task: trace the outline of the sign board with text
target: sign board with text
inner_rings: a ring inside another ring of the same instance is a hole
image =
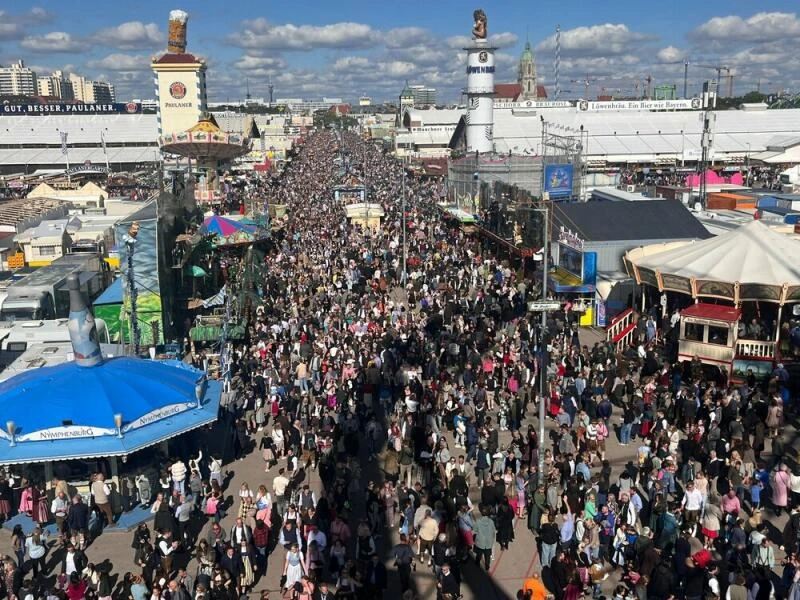
[[[562,304],[558,301],[529,301],[528,304],[528,312],[550,312],[560,310]]]
[[[580,111],[611,111],[628,110],[635,111],[658,110],[700,110],[702,106],[701,98],[692,98],[690,99],[668,100],[646,100],[624,101],[599,101],[595,102],[582,100],[577,103],[577,109]]]
[[[8,103],[0,104],[0,116],[65,115],[119,114],[136,114],[141,113],[141,104],[133,102],[127,103],[79,103],[71,104],[67,103],[47,104]]]

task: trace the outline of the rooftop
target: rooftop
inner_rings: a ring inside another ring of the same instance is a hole
[[[596,242],[646,240],[667,240],[706,239],[713,237],[685,206],[678,200],[664,200],[659,199],[637,202],[607,202],[561,203],[553,204],[554,232],[561,226],[573,231],[587,242]]]
[[[154,64],[181,64],[204,63],[204,61],[192,54],[188,53],[178,54],[166,53],[154,61]]]

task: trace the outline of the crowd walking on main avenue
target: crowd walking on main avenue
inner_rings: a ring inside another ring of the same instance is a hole
[[[439,212],[442,179],[406,175],[400,163],[354,133],[323,130],[310,135],[278,180],[254,180],[228,197],[233,206],[258,200],[287,206],[288,219],[273,235],[259,281],[238,280],[236,264],[225,265],[230,286],[252,286],[246,342],[228,344],[225,403],[220,412],[236,451],[230,464],[203,448],[168,460],[154,477],[142,472],[131,484],[131,495],[153,512],[153,520],[133,531],[129,567],[115,570],[87,560],[92,545],[113,516],[102,474],[92,484],[92,505],[69,495],[62,481],[29,483],[24,505],[11,507],[13,481],[0,477],[0,513],[29,512],[42,525],[28,534],[15,530],[3,564],[2,589],[9,600],[34,598],[233,599],[270,596],[303,599],[434,598],[453,600],[492,584],[493,569],[504,552],[514,549],[520,528],[528,528],[537,542],[526,550],[534,562],[514,591],[520,598],[671,600],[800,598],[800,470],[793,445],[788,373],[779,364],[765,386],[707,378],[698,362],[685,366],[664,361],[647,322],[671,323],[646,314],[633,347],[621,353],[605,342],[586,344],[568,301],[541,326],[539,314],[527,313],[527,302],[541,296],[541,276],[519,266]],[[385,213],[379,224],[349,222],[333,188],[343,178],[355,178]],[[242,461],[259,461],[260,479],[234,487],[229,483]],[[538,433],[538,404],[546,403],[546,439]],[[191,358],[202,367],[205,355],[198,347]],[[46,523],[54,521],[56,534],[48,537]]]

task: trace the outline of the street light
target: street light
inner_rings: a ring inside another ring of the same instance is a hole
[[[403,167],[402,178],[402,201],[401,205],[402,217],[402,235],[403,253],[402,282],[404,286],[407,278],[407,255],[406,232],[406,190],[405,186],[406,178],[406,174],[405,167]]]
[[[545,399],[547,372],[546,368],[547,350],[546,345],[544,345],[545,331],[547,327],[547,311],[542,311],[540,331],[538,338],[539,391],[539,451],[538,470],[540,481],[544,470],[544,454],[543,450],[545,423]],[[547,205],[540,208],[530,207],[518,207],[517,210],[528,210],[543,213],[542,268],[542,300],[547,301],[547,287],[549,240],[549,209]]]

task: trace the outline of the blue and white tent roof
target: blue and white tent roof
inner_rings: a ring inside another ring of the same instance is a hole
[[[84,368],[72,362],[25,372],[0,384],[0,464],[8,464],[62,460],[102,456],[123,456],[212,422],[216,420],[222,388],[220,382],[210,381],[201,384],[202,399],[198,404],[197,395],[198,384],[203,378],[202,372],[181,363],[160,362],[126,357],[111,358],[96,367]],[[117,428],[115,415],[122,415],[121,428]]]

